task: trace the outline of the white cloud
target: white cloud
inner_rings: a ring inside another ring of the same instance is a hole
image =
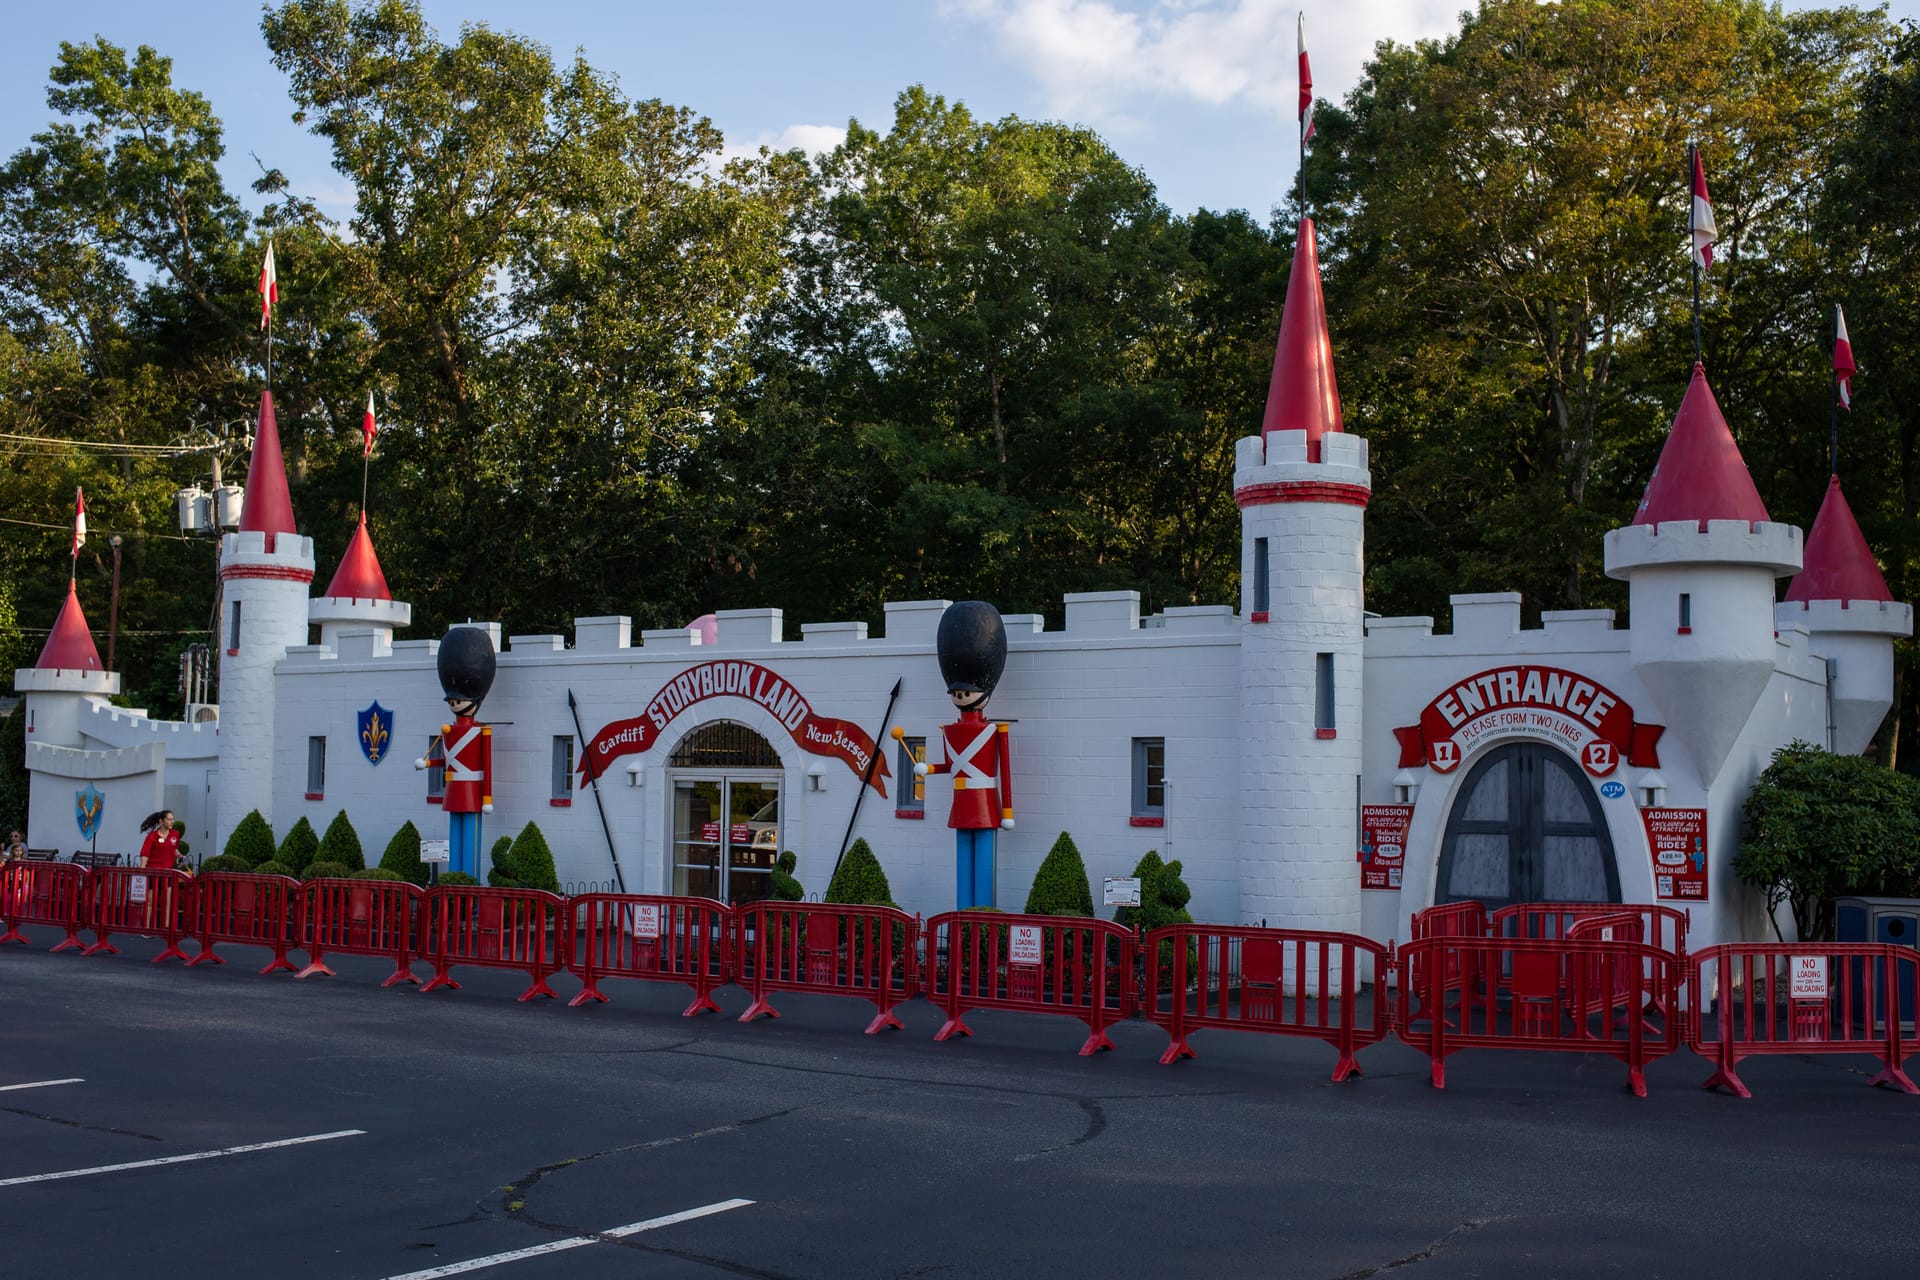
[[[1294,0],[950,0],[943,9],[949,19],[982,25],[994,34],[1004,55],[1036,79],[1051,112],[1087,122],[1127,126],[1151,117],[1156,102],[1189,102],[1211,107],[1243,106],[1290,119],[1297,103],[1295,21],[1303,6]],[[1336,101],[1352,88],[1377,41],[1388,37],[1404,43],[1453,30],[1461,0],[1348,0],[1304,7],[1316,97]]]
[[[775,153],[798,148],[813,156],[832,150],[846,139],[846,125],[795,124],[773,133],[764,132],[752,139],[744,142],[728,141],[722,149],[722,162],[756,156],[763,145]]]

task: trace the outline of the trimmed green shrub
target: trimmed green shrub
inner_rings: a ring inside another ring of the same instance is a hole
[[[848,905],[865,904],[895,906],[884,870],[865,839],[861,838],[854,842],[832,878],[824,899],[828,903]]]
[[[312,880],[326,878],[347,878],[352,874],[352,870],[343,864],[315,859],[300,874],[301,880]]]
[[[1861,757],[1837,755],[1802,741],[1778,749],[1746,800],[1743,846],[1733,861],[1736,876],[1763,893],[1778,933],[1777,908],[1789,906],[1801,940],[1829,939],[1833,926],[1832,899],[1853,894],[1912,896],[1920,886],[1920,780],[1883,768]]]
[[[272,830],[256,808],[245,816],[230,835],[223,854],[239,858],[254,869],[275,858],[275,843]]]
[[[771,896],[774,900],[796,902],[804,900],[804,887],[792,874],[797,864],[797,855],[790,849],[779,854],[771,874]]]
[[[266,875],[278,875],[298,878],[294,872],[289,868],[275,860],[270,859],[251,868],[253,874]]]
[[[220,854],[206,859],[199,869],[202,874],[224,872],[251,873],[256,869],[240,857],[229,854]]]
[[[556,893],[561,891],[551,850],[536,823],[530,821],[513,841],[509,854],[510,873],[519,886]]]
[[[349,878],[360,880],[374,880],[396,882],[405,882],[405,878],[399,874],[381,867],[375,867],[352,872]]]
[[[438,877],[437,884],[441,886],[476,886],[480,883],[476,878],[466,872],[450,871]]]
[[[332,821],[320,841],[317,856],[320,860],[339,863],[354,871],[365,869],[365,860],[361,842],[345,811],[341,809]]]
[[[512,836],[503,834],[496,839],[491,848],[489,862],[490,866],[505,868],[510,865],[510,853],[513,840]]]
[[[515,873],[511,852],[511,839],[503,836],[493,847],[490,855],[491,864],[486,873],[486,884],[492,887],[513,888],[521,887],[521,883]]]
[[[1093,917],[1094,912],[1087,872],[1081,855],[1069,834],[1063,830],[1038,869],[1024,908],[1026,914]]]
[[[1133,873],[1141,882],[1141,907],[1117,907],[1115,920],[1122,925],[1138,928],[1142,936],[1164,925],[1193,922],[1186,906],[1192,893],[1182,878],[1183,867],[1179,859],[1167,864],[1162,861],[1157,851],[1150,850],[1140,860]],[[1172,944],[1164,941],[1159,948],[1158,965],[1163,984],[1170,980],[1173,970]],[[1197,947],[1190,943],[1188,947],[1188,966],[1190,973],[1197,963]]]
[[[281,841],[274,859],[302,874],[317,856],[319,841],[309,821],[303,815]]]
[[[422,887],[428,884],[428,872],[420,857],[420,834],[410,819],[392,837],[381,858],[379,867],[397,874],[403,879]]]

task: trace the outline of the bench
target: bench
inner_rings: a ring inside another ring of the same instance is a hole
[[[70,860],[73,864],[87,868],[108,868],[117,866],[124,855],[117,853],[107,853],[84,851],[74,851]]]
[[[26,851],[25,860],[39,862],[50,862],[58,860],[58,849],[38,849],[30,848]]]

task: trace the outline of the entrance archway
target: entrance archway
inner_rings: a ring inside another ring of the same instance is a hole
[[[1477,898],[1491,909],[1521,902],[1618,902],[1622,900],[1613,842],[1597,796],[1575,761],[1549,746],[1534,743],[1516,743],[1494,749],[1475,764],[1460,787],[1445,828],[1438,871],[1436,904]]]
[[[671,882],[674,895],[710,897],[737,907],[770,896],[772,867],[781,847],[781,784],[784,777],[779,757],[767,740],[740,723],[719,720],[690,731],[673,750],[668,765],[672,793]]]

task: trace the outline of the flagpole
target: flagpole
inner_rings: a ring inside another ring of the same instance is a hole
[[[1688,218],[1689,250],[1692,273],[1692,311],[1695,363],[1702,364],[1702,348],[1700,310],[1700,271],[1699,250],[1694,243],[1695,213],[1694,173],[1697,167],[1697,145],[1689,144],[1686,183],[1686,196],[1689,214]]]
[[[1837,358],[1840,318],[1840,304],[1836,303],[1834,308],[1833,329],[1833,358],[1829,362],[1833,367],[1830,374],[1832,389],[1830,401],[1830,476],[1837,476],[1838,415],[1840,382]]]

